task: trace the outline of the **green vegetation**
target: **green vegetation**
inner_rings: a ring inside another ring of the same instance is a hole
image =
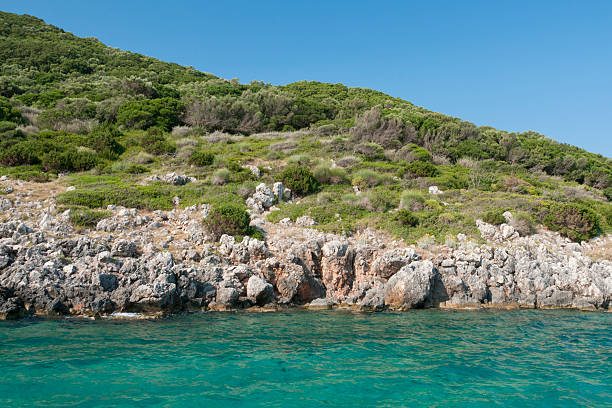
[[[312,173],[307,167],[299,165],[290,165],[283,170],[280,176],[280,178],[286,186],[292,190],[296,194],[302,196],[316,191],[319,187],[319,183]]]
[[[256,238],[262,238],[262,233],[249,225],[250,221],[250,217],[246,210],[246,206],[230,203],[222,203],[213,205],[208,216],[203,222],[208,230],[217,241],[223,234],[241,237],[240,236],[250,235]]]
[[[98,222],[103,219],[111,216],[111,212],[107,211],[92,210],[85,208],[75,208],[70,211],[69,219],[72,224],[78,227],[87,228],[95,227]]]
[[[612,231],[612,159],[568,145],[558,143],[534,132],[513,133],[480,126],[422,108],[374,90],[305,81],[278,87],[258,82],[243,84],[236,80],[227,81],[196,70],[108,47],[93,38],[82,39],[33,17],[0,12],[0,175],[41,182],[57,179],[78,188],[60,195],[57,203],[74,208],[76,226],[94,222],[97,210],[111,204],[150,210],[174,208],[177,196],[181,206],[209,203],[214,209],[209,228],[213,234],[230,233],[237,236],[260,234],[245,225],[244,201],[262,181],[269,185],[280,180],[298,196],[296,202],[280,204],[269,216],[271,221],[308,215],[317,220],[319,230],[348,234],[367,227],[385,230],[394,236],[425,246],[451,238],[460,232],[478,240],[475,219],[499,224],[506,221],[501,214],[508,209],[513,215],[512,224],[522,236],[531,234],[540,223],[577,241]],[[197,177],[197,181],[181,186],[145,182],[147,175],[175,171]],[[256,178],[245,165],[256,165],[262,173]],[[428,188],[435,185],[444,193],[431,195]]]
[[[599,218],[596,213],[586,206],[576,203],[544,203],[542,210],[543,215],[542,217],[544,225],[548,228],[554,231],[558,231],[563,235],[575,241],[587,240],[593,237],[600,231]]]

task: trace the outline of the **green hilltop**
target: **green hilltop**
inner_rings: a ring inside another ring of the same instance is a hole
[[[79,187],[60,196],[58,201],[82,216],[75,223],[87,224],[103,213],[96,209],[111,204],[151,209],[170,209],[175,196],[181,198],[181,205],[204,203],[242,207],[258,183],[282,180],[302,197],[297,203],[283,204],[269,215],[270,220],[311,215],[323,230],[351,233],[360,228],[374,227],[411,241],[450,240],[459,232],[474,234],[476,217],[498,224],[504,221],[500,214],[507,209],[517,214],[515,226],[527,235],[541,224],[579,241],[609,231],[612,226],[612,159],[555,141],[534,132],[513,133],[475,124],[421,108],[409,102],[373,90],[306,81],[280,86],[255,81],[248,84],[226,80],[194,69],[109,47],[94,38],[79,38],[34,17],[0,12],[0,174],[43,182],[56,179],[58,174],[69,174],[62,179]],[[156,184],[142,185],[144,177],[165,171],[179,171],[197,177],[198,181],[181,187]],[[428,187],[437,186],[444,194],[429,195]],[[246,165],[259,166],[260,176],[253,175]]]

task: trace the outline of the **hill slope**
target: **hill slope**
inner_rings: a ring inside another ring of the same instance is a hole
[[[452,233],[476,231],[474,220],[490,210],[489,221],[499,221],[504,208],[523,213],[525,225],[542,223],[579,241],[609,230],[611,223],[612,159],[559,143],[533,132],[509,133],[429,111],[411,103],[371,90],[314,82],[299,82],[280,87],[253,81],[250,85],[224,80],[196,70],[109,47],[92,38],[79,38],[34,17],[0,13],[0,163],[4,174],[46,181],[59,173],[72,172],[69,181],[82,187],[82,191],[59,197],[66,206],[95,207],[116,204],[154,209],[172,207],[172,196],[181,197],[183,205],[205,202],[234,202],[241,207],[258,182],[308,180],[307,168],[315,169],[310,185],[294,184],[294,192],[306,197],[300,204],[282,206],[271,218],[314,216],[322,229],[349,231],[370,225],[414,240],[431,232],[439,240]],[[190,186],[141,186],[146,173],[168,169],[185,171],[202,181]],[[434,184],[448,193],[441,196],[429,196],[426,189]],[[246,164],[259,166],[258,177],[243,168]]]

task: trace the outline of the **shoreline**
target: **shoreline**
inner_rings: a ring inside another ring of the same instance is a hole
[[[200,220],[207,216],[209,208],[205,205],[151,212],[112,206],[106,209],[109,217],[103,219],[91,230],[75,230],[69,223],[69,211],[59,212],[50,192],[35,192],[39,198],[21,201],[4,199],[4,221],[0,222],[0,319],[8,319],[31,315],[107,316],[115,312],[132,313],[170,313],[194,310],[243,310],[255,312],[271,309],[300,308],[316,309],[345,308],[357,311],[405,310],[427,308],[456,309],[476,308],[609,310],[612,299],[612,261],[607,257],[612,248],[612,236],[597,237],[587,242],[575,243],[551,231],[541,230],[530,236],[520,236],[508,223],[498,226],[476,221],[484,243],[473,242],[460,233],[454,246],[436,245],[425,248],[394,240],[377,230],[365,229],[352,236],[328,234],[312,228],[313,219],[297,222],[287,219],[277,224],[267,221],[267,212],[251,214],[251,225],[262,232],[264,240],[246,237],[240,241],[226,234],[213,241]],[[25,197],[46,186],[18,183],[15,193]]]

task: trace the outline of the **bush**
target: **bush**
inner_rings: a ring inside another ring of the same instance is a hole
[[[177,194],[170,187],[160,186],[121,186],[113,185],[111,186],[95,187],[85,190],[79,189],[62,193],[57,199],[57,203],[62,205],[88,207],[89,208],[101,208],[111,205],[150,210],[170,210],[174,207],[172,199]]]
[[[592,238],[598,234],[600,230],[599,218],[596,213],[589,208],[581,204],[575,203],[556,203],[548,204],[544,204],[541,212],[543,224],[552,231],[557,231],[562,235],[569,238],[574,241],[578,242]]]
[[[213,178],[212,183],[215,185],[224,185],[228,183],[230,179],[231,173],[228,169],[222,168],[223,169],[219,169],[213,174]]]
[[[0,163],[7,166],[33,165],[40,163],[39,154],[39,146],[36,142],[30,141],[18,143],[7,148],[4,152],[0,153]]]
[[[154,126],[161,128],[166,131],[170,131],[175,126],[179,124],[178,118],[184,108],[181,102],[173,98],[162,98],[158,99],[148,99],[128,102],[124,104],[119,108],[117,116],[117,123],[128,128],[139,129],[147,129]]]
[[[483,216],[483,221],[494,225],[500,225],[504,223],[506,223],[506,219],[503,215],[503,214],[506,210],[507,209],[499,208],[495,208],[497,209],[492,209],[486,212]]]
[[[87,137],[87,142],[86,140],[87,147],[89,147],[96,151],[103,159],[113,160],[117,159],[125,150],[118,142],[118,140],[121,136],[121,132],[112,126],[108,125],[101,125],[94,129]]]
[[[19,110],[11,106],[9,99],[4,97],[0,96],[0,121],[4,121],[13,122],[19,124],[26,124]]]
[[[290,165],[283,170],[280,176],[281,181],[283,182],[285,186],[292,190],[293,193],[302,196],[315,192],[319,189],[320,185],[312,173],[307,167],[299,165]]]
[[[417,160],[405,166],[400,170],[403,174],[401,176],[409,175],[413,177],[434,177],[439,175],[441,173],[439,171],[433,163],[429,161],[425,161]]]
[[[510,223],[519,234],[521,236],[527,236],[533,234],[535,231],[534,220],[529,214],[525,213],[514,213]]]
[[[314,170],[313,174],[319,183],[324,184],[333,184],[331,185],[343,184],[347,182],[346,172],[340,168],[331,168],[326,165],[318,165]]]
[[[401,225],[409,227],[414,227],[418,225],[418,218],[410,211],[406,209],[401,209],[396,212],[395,218]]]
[[[136,144],[140,146],[148,153],[154,155],[159,155],[173,153],[176,151],[176,147],[174,143],[166,138],[160,128],[150,128],[147,132],[135,139]]]
[[[215,204],[204,221],[204,225],[213,236],[216,241],[224,234],[235,236],[248,235],[253,232],[250,226],[250,217],[246,210],[243,206],[231,203]]]
[[[90,151],[81,151],[72,148],[64,151],[52,151],[43,155],[41,162],[44,170],[49,171],[84,171],[94,168],[99,162],[97,154]]]
[[[606,197],[608,201],[612,201],[612,187],[608,187],[602,192],[604,192],[604,196]]]
[[[103,211],[86,209],[73,209],[69,215],[69,219],[72,224],[76,226],[86,228],[95,227],[100,220],[110,217],[111,213],[107,211]]]
[[[377,173],[371,170],[367,169],[362,169],[355,173],[352,181],[352,185],[362,188],[373,187],[378,185],[383,182],[383,177]]]
[[[384,151],[383,147],[378,144],[370,142],[361,143],[355,146],[355,152],[360,154],[364,156],[368,160],[372,160],[372,161],[384,159]]]
[[[196,151],[191,154],[189,159],[189,163],[200,167],[207,166],[211,165],[213,163],[215,156],[213,152],[209,151]]]
[[[427,200],[423,203],[425,207],[431,210],[439,210],[441,207],[440,203],[436,200],[432,199],[428,199],[430,200]]]
[[[417,191],[404,191],[401,196],[400,207],[406,209],[413,211],[418,211],[423,209],[425,204],[425,196],[421,192]]]

